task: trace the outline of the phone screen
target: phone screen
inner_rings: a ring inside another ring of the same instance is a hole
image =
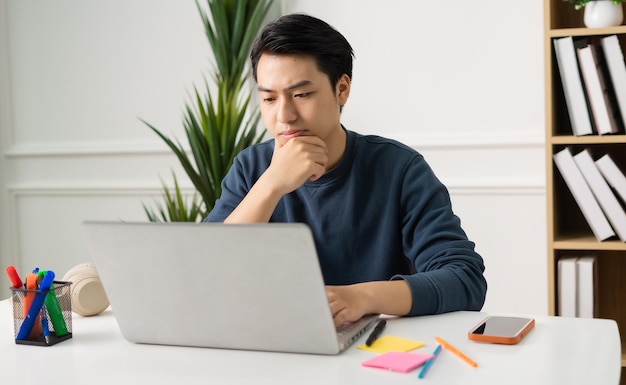
[[[503,317],[489,317],[476,328],[472,332],[472,334],[487,335],[492,336],[513,337],[517,335],[531,320],[527,318]]]

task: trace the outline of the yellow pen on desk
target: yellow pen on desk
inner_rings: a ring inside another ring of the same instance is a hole
[[[478,365],[477,363],[461,352],[453,346],[438,336],[434,339],[445,348],[467,363],[473,367],[477,367]]]

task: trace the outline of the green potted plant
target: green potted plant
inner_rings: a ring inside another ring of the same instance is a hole
[[[583,8],[585,5],[589,4],[587,3],[598,1],[596,0],[563,0],[565,1],[573,4],[576,10]],[[622,3],[626,0],[609,0],[614,4],[618,4]]]
[[[256,130],[261,117],[258,107],[250,105],[252,90],[248,85],[249,80],[248,59],[251,47],[274,0],[207,0],[208,12],[195,0],[215,61],[215,66],[211,75],[215,92],[211,92],[209,82],[205,80],[201,88],[195,87],[191,96],[185,107],[183,122],[188,149],[178,139],[168,137],[160,130],[142,119],[144,123],[162,139],[174,153],[196,190],[192,197],[185,199],[175,175],[173,192],[162,181],[164,202],[153,207],[144,204],[144,209],[150,221],[198,221],[207,215],[221,194],[221,182],[230,168],[237,153],[248,146],[261,141],[263,133]]]
[[[583,21],[585,26],[589,28],[603,28],[621,25],[623,20],[623,13],[622,4],[625,0],[563,0],[573,4],[576,10],[578,10],[584,7],[585,8]]]

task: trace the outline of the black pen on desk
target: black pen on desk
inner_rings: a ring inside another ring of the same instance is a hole
[[[371,346],[374,341],[380,336],[386,325],[386,320],[382,319],[377,323],[377,324],[370,335],[368,337],[366,341],[366,346]]]

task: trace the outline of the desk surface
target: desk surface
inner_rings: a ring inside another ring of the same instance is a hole
[[[458,312],[434,316],[389,319],[384,334],[423,341],[427,344],[416,351],[430,354],[436,345],[435,336],[441,336],[479,364],[475,369],[444,349],[423,380],[417,378],[418,369],[407,374],[360,366],[362,362],[373,357],[374,353],[357,349],[355,345],[364,343],[365,336],[346,351],[336,356],[326,356],[132,344],[123,339],[112,312],[108,310],[99,316],[86,318],[77,315],[73,316],[73,338],[50,347],[15,345],[10,301],[0,301],[0,377],[5,384],[101,384],[132,383],[168,384],[197,380],[203,383],[222,384],[375,384],[509,384],[618,384],[621,372],[621,348],[617,323],[609,320],[536,316],[536,327],[517,345],[509,346],[471,342],[466,337],[467,331],[485,317],[484,313]]]

